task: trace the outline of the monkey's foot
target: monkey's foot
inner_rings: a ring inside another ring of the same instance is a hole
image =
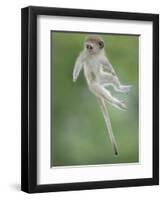
[[[130,90],[132,86],[130,85],[121,85],[120,87],[120,91],[123,93],[128,93]]]
[[[113,107],[114,106],[119,109],[123,111],[127,111],[127,107],[123,101],[118,101],[120,102],[113,103]]]

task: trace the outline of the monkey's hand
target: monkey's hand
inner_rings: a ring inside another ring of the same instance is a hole
[[[77,79],[77,77],[73,75],[73,81],[74,83]]]

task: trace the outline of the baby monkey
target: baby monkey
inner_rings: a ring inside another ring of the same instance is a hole
[[[126,85],[122,85],[119,80],[117,75],[111,64],[106,56],[104,48],[104,41],[98,36],[90,36],[85,40],[84,47],[84,48],[76,60],[75,65],[73,71],[73,81],[76,81],[82,68],[84,69],[84,75],[86,79],[89,88],[92,93],[96,96],[103,114],[106,125],[110,138],[115,155],[118,155],[118,149],[116,141],[113,133],[112,128],[106,103],[109,103],[115,107],[119,109],[124,111],[128,109],[127,108],[123,101],[121,101],[118,99],[112,96],[111,94],[105,87],[111,85],[116,91],[124,93],[128,93],[131,87],[132,86]]]

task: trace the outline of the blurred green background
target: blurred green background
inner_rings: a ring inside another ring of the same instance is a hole
[[[75,61],[83,47],[84,39],[88,34],[83,33],[57,32],[51,31],[51,38],[51,105],[51,166],[58,166],[86,165],[97,164],[122,163],[139,162],[139,143],[138,120],[138,62],[139,37],[132,35],[99,34],[104,40],[106,53],[110,60],[121,82],[120,83],[133,85],[131,92],[127,95],[122,94],[115,92],[110,86],[109,88],[112,94],[120,99],[124,99],[128,107],[128,111],[124,112],[117,109],[108,104],[108,109],[110,116],[114,133],[116,138],[119,149],[119,156],[114,155],[103,117],[95,96],[89,91],[82,70],[78,79],[75,83],[72,80],[72,73]]]

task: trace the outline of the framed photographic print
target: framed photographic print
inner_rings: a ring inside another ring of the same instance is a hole
[[[159,16],[155,14],[133,13],[56,8],[38,7],[31,6],[22,9],[22,138],[22,166],[21,170],[22,184],[22,190],[29,193],[89,189],[137,186],[152,185],[159,185]]]

